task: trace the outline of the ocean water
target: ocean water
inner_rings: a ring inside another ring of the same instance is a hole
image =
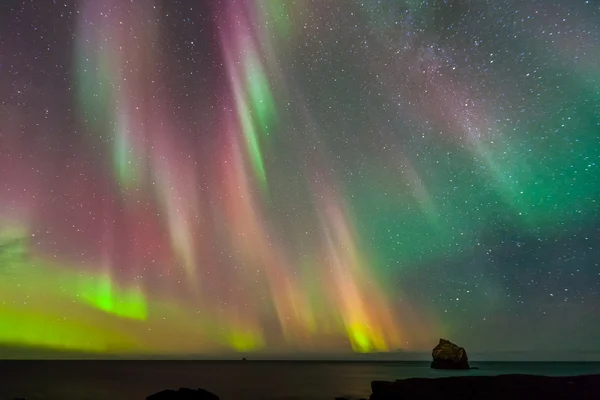
[[[179,361],[0,361],[0,400],[23,397],[29,400],[142,400],[151,394],[168,388],[191,387],[202,387],[215,393],[223,400],[247,399],[252,400],[310,400],[333,399],[337,396],[346,396],[352,398],[369,397],[371,380],[391,380],[413,377],[437,377],[463,375],[491,375],[513,373],[553,375],[567,375],[600,374],[600,363],[566,363],[488,362],[472,363],[479,370],[459,371],[438,371],[430,369],[428,362],[282,362],[256,361],[237,362]]]

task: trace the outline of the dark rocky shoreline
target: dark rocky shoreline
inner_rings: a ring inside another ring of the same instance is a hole
[[[393,381],[373,381],[371,385],[372,393],[369,400],[419,400],[423,399],[466,400],[483,399],[487,400],[564,399],[584,400],[600,399],[600,375],[592,375],[561,377],[554,377],[535,375],[513,375],[481,376],[468,376],[437,378],[412,378]],[[147,397],[147,400],[218,400],[218,396],[201,389],[180,389],[176,390],[166,390]],[[346,398],[340,397],[335,400],[343,400]]]
[[[370,400],[413,399],[440,399],[449,400],[484,399],[488,400],[505,399],[515,400],[528,399],[600,399],[600,375],[592,375],[561,377],[554,377],[534,375],[513,375],[483,376],[467,376],[440,378],[414,378],[398,380],[394,382],[373,381],[371,385],[372,391]]]

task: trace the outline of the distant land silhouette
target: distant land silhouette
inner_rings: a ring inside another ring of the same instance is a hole
[[[246,353],[198,354],[179,354],[175,355],[161,354],[127,354],[123,353],[111,354],[90,353],[18,346],[0,346],[0,359],[59,360],[67,359],[88,360],[189,360],[209,361],[211,360],[240,361],[244,358],[249,362],[258,361],[347,361],[351,362],[368,361],[376,362],[397,361],[431,361],[431,350],[419,352],[397,350],[388,352],[359,354],[294,352],[284,353],[264,352]],[[547,362],[554,361],[575,362],[579,361],[600,362],[600,351],[566,350],[551,352],[507,351],[469,351],[469,359],[476,361],[516,361]]]

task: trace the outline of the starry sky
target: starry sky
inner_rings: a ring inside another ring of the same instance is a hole
[[[474,351],[584,354],[600,350],[600,5],[597,1],[321,0],[2,0],[0,14],[0,346],[107,354],[234,354],[238,352],[340,354],[429,350],[444,336]]]

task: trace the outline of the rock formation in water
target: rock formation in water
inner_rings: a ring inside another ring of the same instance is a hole
[[[448,340],[440,339],[438,345],[433,349],[432,354],[433,360],[431,364],[431,368],[438,369],[469,369],[468,357],[465,349],[456,345]]]
[[[165,390],[154,394],[147,397],[146,400],[219,400],[218,396],[210,392],[200,388],[196,390],[187,388],[181,388],[178,390]]]
[[[351,398],[345,397],[336,397],[335,400],[352,400]],[[358,400],[365,400],[367,399],[361,398]]]
[[[600,392],[600,375],[575,376],[571,377],[555,377],[528,375],[500,375],[498,376],[466,376],[442,378],[415,378],[400,380],[393,382],[373,381],[371,385],[372,393],[369,400],[388,400],[409,399],[413,400],[428,399],[461,400],[469,399],[474,400],[480,399],[491,400],[528,400],[535,399],[570,400],[597,399]]]

